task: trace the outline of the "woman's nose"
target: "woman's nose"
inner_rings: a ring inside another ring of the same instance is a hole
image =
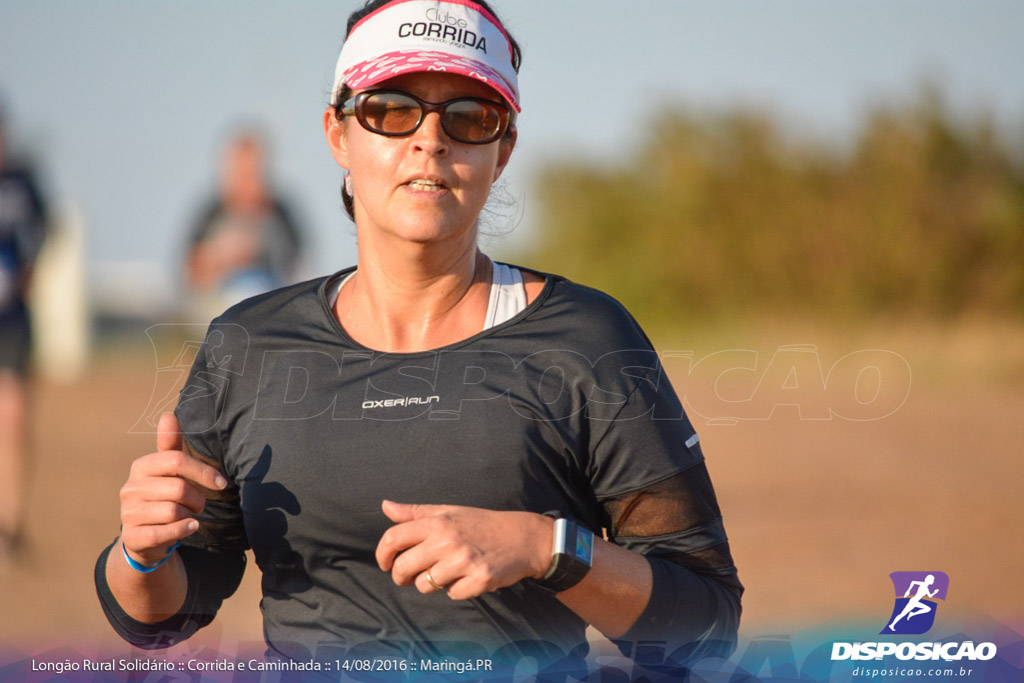
[[[426,114],[420,126],[413,134],[413,140],[415,147],[432,155],[443,155],[448,153],[451,142],[441,123],[441,115],[435,112],[431,112]]]

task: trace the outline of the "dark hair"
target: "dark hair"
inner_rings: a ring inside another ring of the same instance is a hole
[[[368,15],[395,0],[366,0],[364,6],[351,13],[347,21],[346,34],[346,40],[356,24]],[[518,43],[506,29],[497,14],[491,7],[486,0],[473,0],[478,4],[493,15],[498,21],[508,37],[512,53],[512,65],[515,72],[519,72],[522,56],[522,52]],[[334,110],[335,118],[340,121],[344,116],[342,112],[343,105],[353,94],[352,90],[347,84],[343,84],[332,96],[331,106]],[[355,221],[353,198],[345,189],[342,183],[341,192],[342,199],[346,212]],[[506,139],[514,134],[514,111],[513,117],[506,133]]]

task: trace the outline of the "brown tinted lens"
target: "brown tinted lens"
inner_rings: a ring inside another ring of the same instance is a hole
[[[492,106],[480,101],[468,100],[458,100],[449,104],[445,110],[443,122],[446,132],[452,137],[460,141],[476,143],[494,139],[500,131],[502,123],[502,112],[497,105]]]
[[[417,126],[422,112],[419,104],[412,98],[396,93],[375,93],[368,96],[363,103],[362,112],[365,125],[375,132],[400,135],[412,132]]]

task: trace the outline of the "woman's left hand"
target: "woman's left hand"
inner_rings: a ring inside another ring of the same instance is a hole
[[[382,571],[390,571],[397,585],[414,585],[423,594],[438,590],[429,580],[443,587],[451,599],[466,599],[513,584],[527,577],[540,578],[550,566],[553,522],[551,518],[530,512],[502,511],[447,505],[406,504],[384,501],[381,506],[386,516],[397,524],[384,533],[376,549],[376,559]]]

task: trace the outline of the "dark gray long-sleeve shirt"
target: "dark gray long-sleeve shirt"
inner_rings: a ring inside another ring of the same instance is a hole
[[[240,580],[246,548],[251,547],[262,573],[264,628],[271,654],[291,659],[324,658],[354,651],[386,656],[475,652],[514,658],[531,653],[570,665],[586,652],[585,623],[551,594],[527,581],[464,602],[395,585],[375,564],[374,549],[390,522],[380,510],[381,500],[472,506],[497,510],[557,511],[649,558],[654,576],[654,592],[647,608],[624,640],[662,640],[695,656],[728,654],[735,640],[742,592],[698,439],[647,338],[632,317],[609,296],[550,274],[539,297],[513,319],[447,348],[418,353],[382,353],[365,348],[347,336],[330,309],[328,292],[345,272],[246,300],[213,322],[179,399],[177,413],[190,448],[220,466],[233,492],[209,502],[182,555],[190,576],[189,597],[180,615],[156,627],[137,624],[121,611],[102,581],[102,557],[97,566],[98,589],[110,621],[125,638],[142,647],[163,647],[206,624]]]

